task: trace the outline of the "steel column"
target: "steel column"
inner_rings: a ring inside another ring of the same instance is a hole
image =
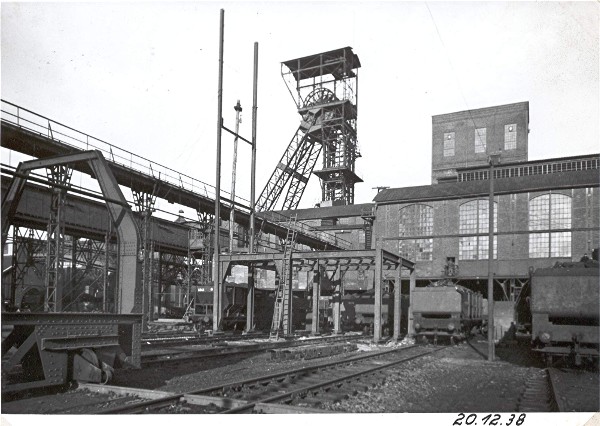
[[[397,342],[399,339],[400,334],[401,318],[401,308],[400,304],[401,300],[401,272],[402,268],[401,265],[398,265],[396,271],[394,286],[394,312],[393,335],[393,340]]]
[[[341,332],[340,321],[340,308],[342,292],[342,272],[339,266],[335,272],[339,279],[340,284],[337,284],[335,287],[332,300],[332,314],[333,318],[334,334],[338,334]]]
[[[409,298],[408,321],[407,328],[407,334],[409,335],[413,334],[413,319],[412,302],[412,298],[413,292],[416,286],[416,270],[414,267],[410,272]]]
[[[320,264],[321,263],[317,262],[317,268],[313,275],[313,287],[312,298],[313,296],[312,305],[312,313],[311,334],[315,335],[319,333],[319,307],[320,291],[321,275]]]
[[[156,201],[156,195],[132,189],[134,204],[138,212],[142,214],[142,233],[141,231],[143,259],[142,270],[142,278],[144,295],[143,300],[144,324],[148,321],[153,321],[152,298],[152,268],[153,258],[151,229],[150,218],[155,210],[154,206]]]
[[[378,239],[376,243],[375,256],[374,291],[374,324],[373,339],[374,343],[378,343],[381,339],[381,331],[382,326],[381,321],[382,287],[383,271],[383,263],[382,242]]]
[[[60,312],[62,309],[62,284],[61,279],[64,279],[64,209],[66,193],[66,189],[58,188],[54,188],[52,192],[51,208],[51,212],[47,229],[47,242],[46,272],[45,281],[46,293],[44,310],[47,312]],[[70,181],[72,173],[72,169],[66,165],[55,165],[47,168],[47,174],[48,180],[52,183],[62,185],[66,187],[70,186]]]

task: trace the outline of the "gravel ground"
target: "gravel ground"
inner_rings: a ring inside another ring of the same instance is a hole
[[[474,341],[471,346],[465,343],[405,364],[391,372],[385,383],[366,392],[335,403],[327,402],[318,408],[340,412],[387,413],[408,412],[412,413],[471,412],[517,412],[518,401],[525,388],[526,379],[540,370],[523,347],[497,348],[498,360],[491,363],[486,360],[486,341]],[[509,358],[512,362],[501,360]]]
[[[255,377],[318,364],[323,362],[324,358],[305,360],[271,360],[271,353],[256,353],[258,354],[241,355],[222,357],[213,357],[177,365],[166,364],[149,369],[145,369],[143,375],[138,371],[131,370],[122,374],[111,383],[118,386],[124,386],[135,387],[182,393],[205,388],[226,382],[233,382]],[[357,344],[359,352],[366,351],[387,349],[384,345],[377,346],[366,342]],[[354,356],[357,352],[350,352],[327,358],[333,361]]]
[[[525,388],[525,381],[542,367],[532,362],[527,346],[513,346],[506,348],[497,348],[497,361],[489,363],[486,359],[487,342],[482,340],[447,348],[435,354],[407,363],[391,372],[385,383],[358,395],[350,397],[338,403],[324,402],[320,408],[340,412],[415,412],[488,412],[516,411],[519,398]],[[142,370],[120,371],[110,384],[114,385],[181,393],[201,389],[225,382],[231,382],[320,363],[324,359],[304,360],[271,360],[268,353],[258,354],[214,357],[175,364],[166,364]],[[70,390],[59,394],[30,398],[1,404],[3,413],[45,413],[56,412],[62,407],[74,407],[76,401],[91,396],[76,390]],[[358,346],[360,352],[387,349],[385,345],[372,345],[366,341]],[[356,354],[350,353],[330,357],[331,360],[344,358]]]

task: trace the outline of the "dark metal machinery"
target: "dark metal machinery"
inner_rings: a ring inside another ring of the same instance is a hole
[[[354,203],[354,184],[363,181],[355,174],[355,161],[360,155],[357,145],[357,132],[356,134],[358,76],[356,70],[361,66],[358,56],[352,52],[351,46],[292,60],[282,62],[282,76],[296,103],[301,119],[300,125],[262,192],[256,205],[257,211],[274,210],[286,187],[287,191],[283,199],[282,209],[296,209],[319,156],[323,152],[322,169],[314,172],[321,179],[322,201],[331,205],[345,205]]]
[[[44,168],[54,171],[69,168],[72,164],[85,163],[98,182],[113,224],[118,236],[118,254],[116,307],[113,313],[77,313],[60,311],[58,280],[45,281],[46,288],[44,308],[45,312],[2,312],[2,324],[13,328],[2,344],[2,392],[8,392],[64,384],[69,380],[106,381],[111,377],[114,366],[128,366],[141,367],[140,344],[142,321],[143,294],[141,276],[141,264],[139,260],[140,238],[139,231],[133,215],[106,161],[99,151],[89,151],[75,154],[24,162],[19,165],[14,178],[2,201],[2,246],[6,243],[9,230],[27,180],[32,170]],[[67,181],[62,178],[58,181],[51,176],[48,183],[60,193],[53,201],[52,215],[60,218],[51,221],[47,234],[49,247],[51,260],[46,262],[46,268],[53,268],[56,274],[63,270],[59,256],[64,237],[60,219],[64,205],[60,200],[68,188]]]

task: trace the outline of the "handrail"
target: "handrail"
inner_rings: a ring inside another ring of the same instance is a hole
[[[84,150],[96,149],[101,151],[109,161],[138,171],[207,197],[214,197],[216,193],[214,186],[168,167],[153,161],[100,139],[7,101],[2,99],[2,120],[13,124],[19,127],[58,141],[74,148]],[[250,202],[242,197],[235,197],[239,200]],[[13,112],[9,111],[10,106],[17,110]],[[220,193],[230,195],[226,190]]]
[[[290,225],[288,216],[274,211],[264,211],[257,213],[259,217],[273,223],[284,223],[284,227],[290,227],[298,232],[309,235],[311,234],[316,235],[318,239],[335,246],[348,250],[353,249],[352,243],[334,234],[329,233],[325,231],[322,231],[303,222],[297,221],[292,225]]]

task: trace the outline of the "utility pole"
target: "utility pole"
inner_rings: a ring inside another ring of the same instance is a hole
[[[237,151],[239,134],[239,125],[241,121],[241,116],[242,108],[239,100],[234,108],[236,112],[235,137],[234,141],[233,160],[232,172],[231,193],[231,206],[229,224],[229,253],[232,254],[233,253],[234,239],[234,229],[235,207],[235,198],[236,176],[237,155]]]
[[[219,245],[220,229],[220,189],[221,167],[221,147],[222,125],[222,106],[223,84],[223,62],[224,40],[224,9],[220,9],[219,43],[218,80],[218,102],[217,125],[216,175],[214,230],[215,234],[214,243],[213,272],[213,332],[218,332],[221,318],[222,300],[222,286],[220,274],[220,249]]]
[[[252,137],[251,180],[250,213],[249,240],[249,253],[256,253],[255,240],[255,190],[256,158],[257,102],[258,61],[258,42],[254,42],[254,60],[253,83],[252,127]],[[254,308],[255,270],[254,265],[250,265],[248,271],[248,282],[247,305],[246,318],[247,316],[246,328],[246,332],[252,331],[254,327]]]
[[[488,361],[494,361],[495,357],[495,339],[494,316],[494,276],[493,272],[494,222],[494,166],[498,164],[500,155],[499,153],[494,153],[489,156],[490,171],[489,178],[489,203],[488,252],[488,337]]]

